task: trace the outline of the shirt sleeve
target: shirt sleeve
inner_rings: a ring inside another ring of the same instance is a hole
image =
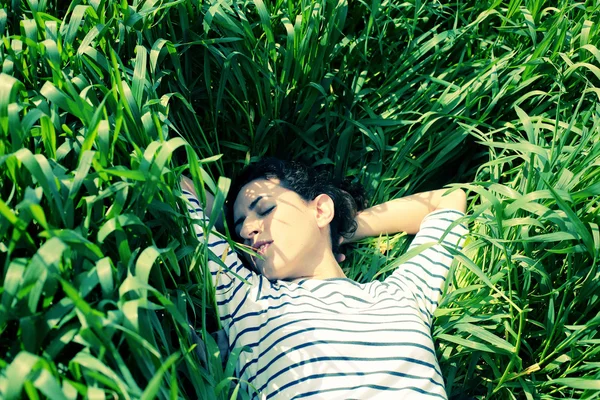
[[[231,321],[239,312],[248,297],[251,288],[258,278],[255,273],[244,267],[235,250],[230,247],[227,241],[210,232],[206,238],[202,224],[209,219],[205,216],[200,201],[190,192],[182,190],[187,202],[188,212],[192,219],[201,221],[194,224],[194,230],[199,241],[204,241],[209,251],[209,257],[208,266],[210,271],[216,299],[220,321],[224,328],[228,332]]]
[[[407,252],[418,252],[413,257],[400,265],[385,281],[400,286],[413,294],[420,312],[430,321],[441,297],[443,287],[449,271],[453,258],[449,250],[460,250],[464,243],[464,239],[469,230],[464,225],[456,221],[465,215],[457,210],[447,209],[441,209],[428,214],[421,223],[420,229],[413,240]]]

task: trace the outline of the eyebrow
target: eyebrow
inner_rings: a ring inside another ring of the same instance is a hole
[[[256,206],[259,201],[265,197],[263,196],[258,196],[248,207],[251,212]],[[243,223],[246,217],[245,216],[237,219],[234,224],[234,230],[239,224]]]

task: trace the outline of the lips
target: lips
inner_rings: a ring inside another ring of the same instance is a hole
[[[255,251],[260,255],[264,255],[267,250],[270,246],[273,241],[259,241],[252,246]]]

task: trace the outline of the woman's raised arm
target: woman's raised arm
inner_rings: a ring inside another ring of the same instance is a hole
[[[419,230],[421,223],[426,215],[436,210],[443,209],[452,209],[465,213],[466,207],[466,193],[461,189],[457,189],[447,194],[451,189],[441,189],[432,191],[420,193],[397,199],[392,200],[359,212],[356,217],[358,228],[352,237],[342,239],[345,243],[359,240],[366,237],[405,232],[409,234],[416,234]]]
[[[200,198],[197,194],[194,187],[193,181],[189,178],[182,175],[181,178],[181,188],[191,193],[195,197],[199,199]],[[214,202],[214,196],[210,192],[206,191],[206,198],[205,215],[211,215],[212,210]],[[223,213],[220,213],[218,218],[215,224],[216,229],[220,232],[224,232]]]

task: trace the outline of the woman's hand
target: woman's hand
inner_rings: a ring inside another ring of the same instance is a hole
[[[346,258],[345,254],[339,252],[334,254],[335,256],[336,261],[339,263],[343,262]],[[338,245],[338,249],[344,242],[344,238],[343,236],[339,238]]]

